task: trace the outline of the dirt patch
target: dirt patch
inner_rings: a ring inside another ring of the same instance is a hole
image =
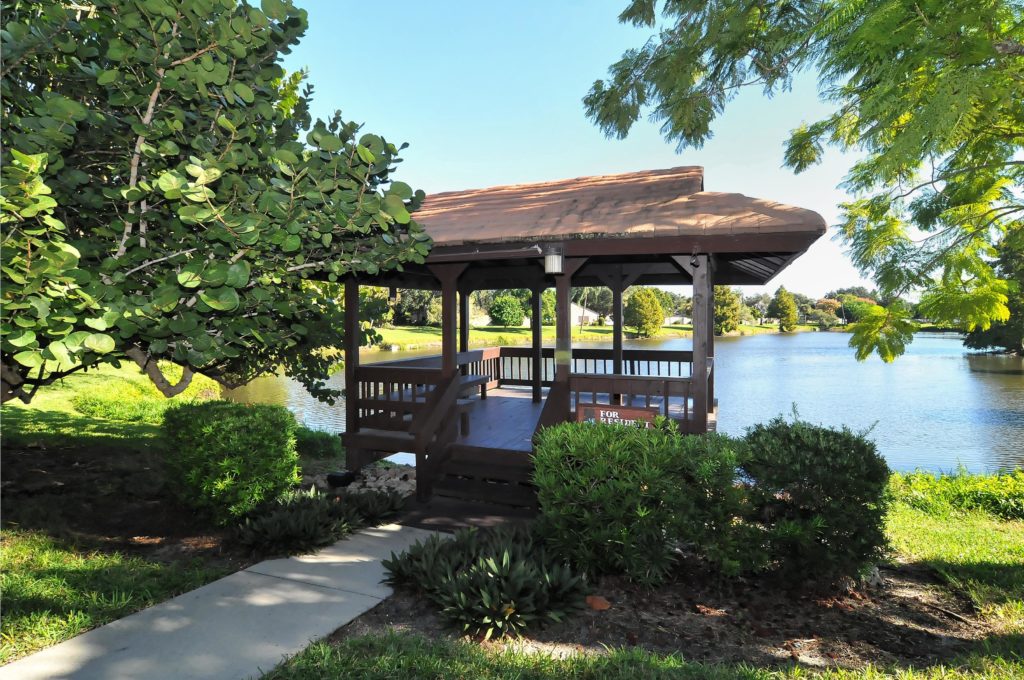
[[[723,582],[695,566],[684,566],[672,582],[652,591],[640,590],[619,579],[604,578],[590,590],[612,605],[605,610],[588,609],[558,625],[549,626],[517,641],[491,642],[486,645],[508,645],[559,656],[575,652],[602,653],[605,647],[638,646],[657,653],[681,653],[686,659],[713,662],[743,662],[772,667],[794,663],[808,667],[923,666],[946,662],[969,651],[991,632],[986,624],[978,620],[969,603],[950,594],[930,570],[913,565],[892,565],[880,570],[880,585],[830,597],[784,592],[765,580]],[[432,637],[458,638],[433,611],[432,605],[416,596],[400,592],[334,633],[333,639],[392,630],[415,632]]]
[[[251,557],[230,543],[227,531],[200,520],[193,511],[182,505],[168,490],[160,449],[142,444],[129,451],[119,446],[74,447],[5,446],[0,459],[3,475],[0,503],[4,524],[45,531],[51,535],[72,540],[82,546],[125,553],[164,562],[198,558],[208,565],[239,569],[251,563]]]

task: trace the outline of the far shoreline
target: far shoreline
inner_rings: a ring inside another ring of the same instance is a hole
[[[441,348],[440,328],[432,326],[394,326],[376,329],[382,340],[376,345],[360,349],[362,353],[413,351]],[[470,347],[531,345],[532,340],[531,327],[472,326],[470,333]],[[800,325],[793,331],[784,333],[775,325],[762,325],[742,324],[738,329],[717,337],[739,337],[765,334],[786,334],[810,332],[848,332],[843,328],[823,329],[807,324]],[[572,330],[572,342],[593,342],[612,341],[612,326],[575,326]],[[625,332],[625,338],[651,340],[692,337],[692,325],[669,325],[663,326],[657,335],[649,338],[637,338],[635,333]],[[554,326],[543,326],[541,337],[545,340],[554,340]]]

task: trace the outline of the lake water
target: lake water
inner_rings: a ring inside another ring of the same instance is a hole
[[[871,429],[870,434],[893,469],[949,471],[960,465],[977,472],[1024,467],[1024,358],[967,353],[956,335],[919,334],[905,354],[890,365],[874,358],[858,363],[847,345],[849,334],[812,332],[787,335],[770,334],[716,339],[716,395],[719,401],[719,431],[741,435],[746,427],[781,414],[788,416],[795,405],[803,420],[859,430]],[[226,395],[240,401],[286,404],[308,427],[335,432],[344,430],[343,405],[328,406],[310,397],[299,384],[284,377],[265,377]],[[625,346],[655,349],[690,349],[690,338],[627,342]],[[409,356],[414,353],[382,353],[365,356],[364,361],[381,361]],[[332,376],[331,386],[343,388],[343,374]]]

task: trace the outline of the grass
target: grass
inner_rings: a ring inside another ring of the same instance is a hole
[[[36,532],[5,528],[0,534],[0,588],[3,600],[3,616],[0,622],[0,663],[6,663],[16,658],[72,637],[92,628],[204,584],[222,575],[223,571],[194,564],[161,564],[119,554],[90,551]]]
[[[887,530],[893,550],[902,560],[921,563],[935,570],[951,588],[969,598],[978,612],[1006,637],[1005,641],[1024,656],[1024,470],[994,475],[972,475],[962,469],[955,473],[938,476],[925,472],[893,475],[889,488],[893,503],[887,518]]]
[[[405,349],[433,347],[441,345],[441,336],[439,327],[423,326],[395,326],[378,329],[382,345],[390,345]],[[532,340],[532,329],[525,327],[474,326],[470,332],[470,345],[475,346],[488,346],[530,344]],[[572,326],[572,340],[579,342],[594,342],[611,341],[613,330],[611,325],[603,326]],[[778,326],[773,324],[765,325],[742,324],[731,335],[748,335],[778,333]],[[688,337],[692,335],[692,325],[665,325],[656,338]],[[542,326],[542,338],[552,341],[555,337],[555,326]],[[815,331],[818,327],[811,325],[799,325],[795,332]],[[632,336],[627,327],[626,336]]]
[[[0,412],[3,422],[3,441],[4,445],[19,446],[35,443],[47,446],[100,446],[126,444],[130,446],[156,437],[162,412],[171,404],[184,400],[215,398],[220,391],[214,382],[198,375],[186,391],[172,399],[164,398],[135,366],[120,367],[102,366],[86,372],[78,373],[39,391],[30,404],[12,401],[4,405]]]
[[[266,676],[264,680],[309,680],[315,678],[340,678],[426,680],[453,678],[539,680],[557,679],[648,680],[670,679],[717,680],[781,680],[817,677],[827,680],[867,680],[895,676],[903,680],[990,680],[1020,677],[1024,665],[1016,661],[985,657],[974,657],[955,668],[937,666],[918,670],[901,670],[891,676],[884,668],[854,671],[832,670],[817,674],[797,667],[775,670],[742,664],[710,664],[687,661],[678,655],[657,655],[637,649],[609,649],[597,654],[574,654],[563,659],[507,648],[495,650],[464,641],[431,640],[412,634],[389,633],[343,639],[339,644],[316,643]]]
[[[1008,637],[1020,653],[1024,653],[1024,521],[1001,520],[981,511],[932,513],[897,503],[887,516],[887,528],[893,548],[901,560],[923,564],[934,569],[951,588],[969,598],[981,616]]]
[[[895,500],[920,510],[940,515],[959,510],[981,510],[1005,519],[1015,519],[1024,520],[1024,469],[992,475],[971,475],[961,468],[957,473],[939,476],[923,471],[893,475],[890,490]]]
[[[393,345],[405,349],[424,347],[440,346],[441,342],[440,328],[428,326],[396,326],[394,327],[378,329],[382,345]],[[528,327],[475,326],[470,330],[470,345],[475,346],[488,346],[530,344],[532,340],[532,330]],[[581,342],[598,342],[611,340],[613,330],[611,326],[573,326],[572,331],[573,340]],[[680,337],[692,334],[692,326],[664,326],[658,337]],[[555,326],[542,326],[542,337],[546,340],[553,340],[555,336]]]

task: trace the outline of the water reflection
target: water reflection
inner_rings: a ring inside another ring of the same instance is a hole
[[[977,471],[1024,466],[1024,358],[1000,355],[966,354],[958,336],[919,334],[905,356],[888,365],[875,358],[858,363],[847,345],[849,335],[836,333],[803,333],[791,335],[766,335],[718,339],[716,346],[716,391],[720,404],[719,429],[730,434],[741,434],[745,428],[779,414],[789,414],[795,404],[801,416],[809,421],[870,431],[893,469],[951,470],[960,464]],[[299,384],[282,376],[261,378],[243,388],[225,393],[227,397],[240,401],[285,404],[309,427],[336,432],[344,431],[344,405],[328,406],[310,397]],[[689,338],[626,343],[629,347],[689,349]],[[398,352],[365,356],[364,361],[385,361],[411,355]],[[343,373],[331,377],[331,387],[343,387]]]

